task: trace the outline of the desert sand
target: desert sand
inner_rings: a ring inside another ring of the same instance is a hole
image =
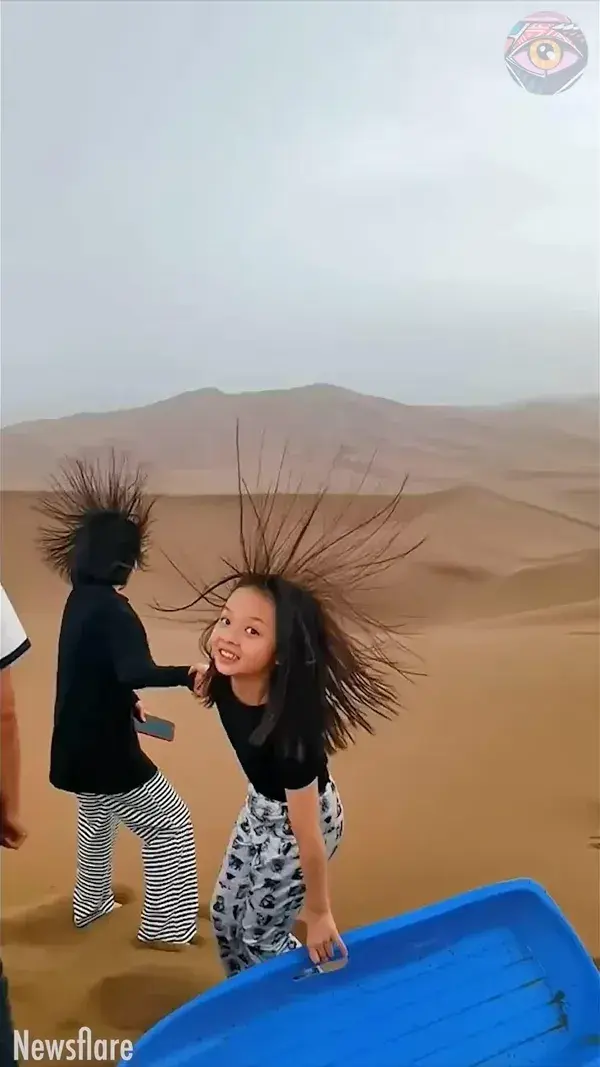
[[[335,758],[333,769],[345,802],[348,832],[331,869],[336,917],[343,931],[495,880],[520,876],[535,878],[555,897],[592,953],[599,954],[599,852],[589,845],[600,823],[599,782],[598,531],[589,494],[587,519],[568,514],[572,484],[564,480],[554,484],[555,507],[540,506],[470,487],[406,496],[406,545],[426,532],[429,540],[391,574],[375,596],[379,613],[406,615],[407,646],[423,660],[412,665],[426,673],[398,693],[404,708],[397,721],[382,724],[375,738],[360,737],[355,748]],[[3,955],[11,986],[16,1025],[42,1037],[73,1037],[85,1025],[98,1037],[134,1039],[166,1013],[222,979],[208,923],[200,923],[205,942],[182,955],[150,952],[134,946],[140,904],[141,866],[137,841],[122,830],[117,845],[115,879],[134,899],[86,932],[75,932],[70,921],[70,896],[74,867],[75,804],[72,797],[55,792],[47,782],[57,631],[67,590],[36,558],[34,495],[9,492],[2,499],[2,580],[32,639],[33,649],[16,671],[23,751],[23,809],[30,836],[20,853],[2,855]],[[193,577],[217,572],[219,555],[235,544],[235,501],[227,498],[169,498],[159,500],[152,571],[133,577],[129,595],[146,622],[157,662],[197,661],[199,627],[194,617],[157,614],[151,603],[183,604],[189,592],[159,550],[163,548]],[[176,721],[174,744],[146,740],[147,749],[189,802],[195,823],[202,899],[206,907],[230,825],[243,798],[244,782],[213,715],[186,693],[148,692],[144,698],[148,710]],[[536,500],[536,478],[531,477],[531,499]]]

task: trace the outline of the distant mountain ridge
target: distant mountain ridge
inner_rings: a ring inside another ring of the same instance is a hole
[[[301,477],[307,493],[321,484],[337,455],[330,482],[335,491],[355,491],[367,464],[376,456],[362,490],[379,493],[392,492],[407,472],[413,493],[472,483],[504,492],[508,484],[522,484],[541,473],[547,483],[568,480],[572,490],[583,494],[598,483],[599,421],[598,400],[588,397],[560,400],[542,400],[501,407],[418,406],[362,394],[336,386],[318,384],[299,388],[230,394],[212,388],[192,391],[142,407],[102,413],[82,413],[60,418],[19,423],[4,428],[1,432],[2,490],[39,490],[64,455],[84,450],[93,453],[112,447],[125,451],[146,462],[154,490],[173,494],[234,492],[235,484],[234,424],[239,419],[245,474],[253,485],[262,446],[263,481],[273,479],[285,444],[293,484]]]

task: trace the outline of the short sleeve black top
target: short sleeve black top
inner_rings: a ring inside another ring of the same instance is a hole
[[[141,748],[133,714],[137,690],[149,687],[194,687],[188,666],[157,666],[152,659],[144,626],[127,599],[110,586],[87,583],[75,585],[64,608],[59,640],[56,696],[51,753],[50,781],[57,788],[76,793],[112,794],[126,792],[144,785],[156,773],[156,767]]]
[[[323,792],[329,780],[328,763],[323,740],[303,744],[301,753],[293,757],[282,755],[277,744],[271,735],[263,744],[256,744],[251,739],[265,712],[265,706],[246,705],[237,698],[232,689],[230,679],[219,675],[213,682],[213,691],[219,717],[243,771],[256,791],[269,799],[286,802],[286,790],[302,789],[318,779],[319,792]]]

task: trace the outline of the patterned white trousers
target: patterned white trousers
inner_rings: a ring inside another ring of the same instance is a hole
[[[211,918],[222,962],[228,978],[255,964],[297,947],[299,943],[292,933],[292,927],[303,905],[305,890],[297,842],[291,827],[286,804],[265,798],[250,786],[246,801],[236,821],[215,887],[211,903]],[[320,799],[321,825],[328,858],[333,856],[341,840],[343,832],[343,809],[335,784],[330,781]]]
[[[199,902],[194,833],[189,808],[161,772],[157,772],[146,784],[129,792],[110,795],[78,794],[77,871],[73,902],[75,926],[83,927],[113,909],[115,902],[112,887],[112,859],[115,836],[120,822],[141,839],[145,886],[145,895],[138,937],[144,942],[159,941],[185,945],[191,941],[197,930]]]

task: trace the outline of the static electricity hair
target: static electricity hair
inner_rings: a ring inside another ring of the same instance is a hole
[[[125,584],[134,568],[146,567],[153,500],[146,493],[146,478],[140,467],[130,466],[125,456],[118,457],[111,449],[106,460],[67,457],[61,465],[59,474],[51,479],[48,491],[41,495],[34,508],[43,519],[38,532],[38,546],[45,562],[63,578],[74,584],[86,583],[100,583],[120,586]]]
[[[210,653],[210,634],[229,595],[239,587],[252,587],[270,596],[275,604],[276,660],[270,679],[266,709],[252,740],[259,745],[272,735],[289,752],[297,754],[310,739],[321,738],[329,754],[348,747],[360,729],[372,734],[376,718],[393,719],[402,706],[394,679],[407,680],[420,672],[410,670],[402,660],[407,651],[401,640],[403,624],[379,620],[360,602],[371,581],[419,547],[401,548],[398,543],[403,528],[397,515],[405,483],[362,521],[346,522],[347,505],[329,529],[315,535],[315,522],[328,492],[324,487],[308,501],[299,516],[293,514],[304,499],[300,491],[280,493],[281,478],[286,455],[284,450],[275,481],[266,492],[252,493],[241,473],[239,427],[236,434],[239,530],[238,559],[223,559],[224,574],[213,583],[195,583],[167,556],[172,565],[197,595],[188,605],[158,610],[174,612],[199,609],[211,615],[200,642],[209,662],[201,693],[207,706],[216,703],[222,681]],[[359,485],[359,493],[372,469],[369,465]],[[283,504],[283,513],[277,514],[276,504]]]

